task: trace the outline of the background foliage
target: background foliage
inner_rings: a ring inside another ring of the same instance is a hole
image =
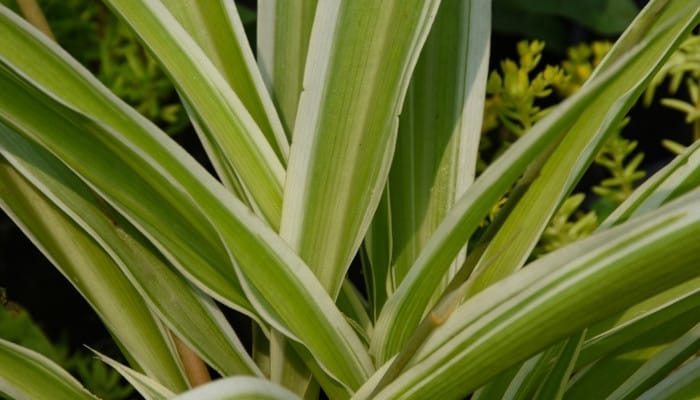
[[[116,94],[171,134],[186,135],[187,109],[178,102],[176,91],[154,57],[140,45],[136,35],[99,3],[85,3],[76,0],[69,2],[47,3],[45,7],[59,42],[70,51]],[[598,41],[569,48],[566,60],[542,67],[542,54],[545,44],[537,41],[517,43],[517,61],[504,60],[490,74],[485,86],[486,98],[484,120],[480,135],[477,171],[482,173],[541,120],[555,109],[555,104],[579,91],[610,49],[610,44]],[[539,257],[586,237],[606,227],[604,221],[632,195],[639,182],[647,173],[642,168],[643,155],[636,150],[637,142],[620,135],[625,122],[619,121],[601,143],[593,162],[606,171],[607,177],[577,189],[578,193],[567,196],[544,229],[531,256]],[[80,378],[92,392],[104,398],[124,398],[131,394],[132,388],[117,382],[118,375],[98,361],[79,353],[69,356],[71,346],[65,343],[53,344],[31,321],[27,313],[8,301],[5,294],[2,302],[9,311],[3,311],[2,337],[12,340],[44,354]],[[367,293],[374,304],[367,315],[355,288],[336,276],[323,277],[323,270],[317,270],[327,290],[340,294],[338,302],[343,312],[351,316],[352,325],[365,341],[373,341],[372,323],[380,318],[379,310],[386,300],[398,288],[406,273],[395,272],[389,277],[387,294],[378,295],[376,280],[382,275],[374,275],[368,284]],[[694,59],[697,37],[692,35],[671,58],[656,77],[647,93],[647,103],[653,98],[653,90],[665,82],[670,82],[670,92],[674,95],[683,85],[689,93],[689,101],[665,98],[664,104],[686,113],[688,122],[697,125],[697,64]],[[473,254],[481,254],[480,243],[487,243],[513,211],[509,205],[519,200],[521,195],[517,186],[497,200],[471,240],[478,250]],[[604,33],[619,31],[630,22],[635,10],[631,3],[618,2],[623,9],[607,9],[599,14],[591,14],[579,22],[585,26]],[[285,340],[287,325],[295,322],[284,319],[284,314],[263,316],[263,319],[276,321],[271,325],[280,332],[265,332],[266,337],[281,341],[278,348],[270,347],[271,352],[280,351],[291,360],[291,370],[297,369],[299,363],[291,354],[299,351],[303,358],[309,356],[301,347]],[[591,372],[570,387],[571,396],[588,395],[599,380]],[[557,8],[554,3],[527,10],[536,14],[554,14],[577,18],[585,14],[565,7]],[[376,265],[380,259],[373,246],[372,236],[365,239],[366,250],[360,254],[366,275],[375,274],[367,269],[367,265]],[[297,239],[303,260],[313,267],[319,246],[303,239]],[[519,2],[495,1],[496,28],[503,10],[521,12]],[[476,271],[490,268],[493,259],[501,256],[499,250],[488,250],[480,265],[471,265]],[[128,222],[112,214],[117,212],[106,204],[101,206],[118,231]],[[337,395],[343,389],[334,388],[328,379],[315,370],[314,374],[328,394]],[[389,203],[388,210],[394,214],[401,205],[386,196],[380,201],[378,217],[382,216],[383,207]],[[569,368],[574,368],[579,351],[583,359],[590,353],[581,352],[581,338],[578,343],[572,338],[570,343],[577,344],[573,350]],[[117,364],[111,364],[127,376],[141,392],[152,390],[158,385],[148,383],[140,387],[128,371],[121,370]],[[335,262],[346,265],[355,255],[351,250],[345,256],[334,251],[329,253]],[[614,366],[616,358],[625,349],[616,349],[617,353],[606,353],[598,364]],[[625,389],[625,375],[617,381],[609,380],[608,393]],[[678,336],[670,336],[669,340],[678,338],[679,343],[692,336],[692,329],[683,337],[683,330],[692,327],[681,323]],[[488,394],[496,385],[492,383],[477,391],[476,397],[485,398],[502,394]],[[204,360],[220,372],[228,369],[210,355]],[[376,216],[369,235],[379,235],[384,226]],[[282,219],[282,236],[291,241],[298,234],[284,228],[286,220]],[[694,347],[685,346],[675,365],[689,357]],[[563,351],[555,359],[566,361],[565,352],[571,344],[565,344],[550,351]],[[233,184],[235,190],[253,205],[258,201]],[[668,146],[679,152],[691,152],[676,143],[666,142]],[[264,213],[268,222],[277,227],[274,211]],[[546,381],[535,390],[540,395],[550,389]],[[647,351],[644,360],[656,360],[655,356],[665,354]],[[213,289],[217,300],[230,304],[234,300],[221,298],[218,289]],[[273,151],[286,163],[284,146]],[[400,243],[400,228],[394,227],[394,243]],[[262,332],[255,327],[250,334],[259,338]],[[252,307],[243,300],[234,308]],[[291,382],[284,375],[278,380],[285,385]],[[643,386],[626,383],[639,392]],[[355,280],[354,284],[362,290],[362,280]],[[360,389],[358,393],[366,396],[374,394]],[[214,165],[221,174],[221,165],[214,159]],[[395,178],[393,171],[389,176],[390,186]],[[288,312],[283,307],[274,310],[278,313]],[[401,363],[395,362],[386,376],[391,376],[393,367]],[[373,353],[380,360],[387,354]],[[309,396],[315,391],[302,387]],[[249,283],[244,283],[244,291],[250,291]],[[418,63],[416,77],[424,64]],[[425,232],[426,237],[433,233],[432,227]],[[410,267],[414,260],[409,259],[405,268]],[[191,149],[194,153],[203,151],[196,147]],[[401,159],[398,155],[394,165],[399,165]],[[283,125],[290,126],[295,122],[285,121]],[[245,9],[240,10],[245,22]],[[496,379],[509,379],[506,374]],[[400,220],[395,213],[393,223]],[[237,318],[229,311],[228,318]],[[205,355],[209,350],[198,348]],[[233,176],[230,182],[236,181],[239,177]],[[673,346],[668,345],[667,350],[671,353]],[[466,266],[475,260],[467,259]],[[398,261],[394,266],[400,272]],[[128,234],[139,236],[135,231]],[[444,210],[437,221],[445,215]],[[257,311],[261,305],[254,304]]]

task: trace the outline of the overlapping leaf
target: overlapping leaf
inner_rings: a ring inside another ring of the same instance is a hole
[[[591,323],[663,290],[700,275],[696,267],[697,255],[692,244],[700,230],[700,191],[697,189],[643,218],[636,219],[611,230],[590,237],[578,243],[547,255],[526,268],[490,287],[461,305],[445,323],[437,328],[426,344],[417,350],[412,362],[402,375],[374,398],[421,398],[462,396],[477,388],[498,373],[579,330]],[[372,391],[363,387],[356,398],[364,398]]]
[[[473,181],[480,138],[488,61],[488,49],[490,30],[490,2],[443,1],[412,77],[399,122],[398,139],[385,196],[364,244],[371,266],[365,273],[371,277],[370,293],[374,312],[378,313],[387,297],[386,291],[393,292],[404,277],[420,251],[456,200]]]
[[[411,74],[436,12],[439,1],[394,0],[381,2],[362,0],[347,2],[319,2],[311,35],[304,79],[304,89],[299,104],[290,155],[280,233],[307,263],[333,298],[337,296],[349,266],[364,236],[382,194],[389,168],[396,138],[398,117]]]
[[[129,292],[115,293],[103,288],[91,291],[93,296],[98,296],[103,303],[137,301],[140,295],[171,329],[197,351],[210,365],[223,374],[242,374],[261,375],[224,317],[212,301],[195,288],[171,267],[144,237],[56,159],[34,144],[6,131],[0,137],[0,147],[9,159],[23,174],[52,199],[53,205],[46,203],[46,207],[60,207],[66,215],[62,219],[58,211],[53,224],[77,224],[107,252],[102,258],[113,259],[104,268],[114,268],[116,263],[130,280],[139,294]],[[99,277],[110,276],[110,271],[98,270],[95,263],[94,275],[83,276],[75,272],[65,274],[86,285],[91,285],[100,281]],[[124,328],[137,329],[133,322],[116,325],[119,333],[124,333]],[[34,242],[39,245],[50,239],[37,235],[33,235]],[[143,327],[140,335],[147,335],[150,327]],[[65,241],[61,244],[66,247],[72,246],[72,242]],[[57,262],[57,268],[63,271],[63,265]],[[112,311],[106,315],[120,315]],[[129,306],[122,305],[121,310]]]
[[[0,72],[0,90],[15,94],[12,98],[0,97],[0,118],[20,133],[38,142],[57,156],[149,238],[169,260],[175,263],[182,272],[199,283],[205,291],[229,302],[239,293],[233,290],[234,262],[239,277],[246,281],[247,295],[255,297],[256,311],[277,329],[299,341],[311,351],[312,359],[347,387],[358,387],[374,369],[362,343],[310,270],[276,233],[254,215],[228,191],[207,175],[195,175],[200,169],[188,171],[167,144],[161,143],[157,152],[147,146],[138,146],[139,136],[132,143],[127,135],[95,122],[52,100],[15,73],[2,68]],[[186,240],[195,233],[192,228],[206,223],[212,224],[231,258],[223,265],[199,264],[181,262],[170,251],[191,249],[192,244]],[[216,286],[218,276],[229,280],[230,287]],[[27,111],[38,112],[44,117],[40,120],[34,119]],[[194,202],[201,208],[187,209]],[[161,162],[154,161],[153,157],[165,159]],[[220,275],[212,275],[213,271],[219,271]],[[121,165],[116,171],[113,165]]]
[[[0,374],[3,378],[0,382],[0,392],[15,398],[28,398],[41,400],[45,399],[66,400],[96,400],[97,398],[91,394],[74,378],[49,359],[37,353],[0,339]]]
[[[438,284],[450,263],[494,203],[536,157],[577,123],[583,124],[582,128],[597,129],[586,119],[579,120],[581,112],[588,109],[602,97],[606,99],[624,97],[626,104],[629,100],[626,90],[637,82],[637,74],[643,76],[654,70],[659,57],[670,52],[677,43],[680,34],[687,31],[694,21],[696,9],[686,4],[673,9],[658,29],[654,30],[642,44],[632,49],[612,66],[592,80],[585,88],[561,104],[485,171],[458,202],[428,243],[394,297],[390,300],[380,316],[372,345],[375,353],[385,360],[398,351],[424,314]],[[512,226],[500,237],[508,237],[512,240],[498,247],[492,246],[491,256],[481,258],[489,267],[501,265],[494,258],[511,257],[514,262],[523,262],[526,256],[521,250],[512,255],[510,251],[500,251],[518,244],[522,245],[532,241],[531,236],[518,234],[524,225],[515,224],[517,218],[513,218]],[[565,185],[569,185],[577,179],[576,175],[565,179]],[[550,173],[557,174],[556,162],[549,165]],[[577,153],[585,142],[575,144]],[[575,142],[581,138],[574,135],[569,141]],[[603,126],[611,121],[603,120]],[[616,88],[614,93],[607,88]],[[532,210],[540,212],[538,206]]]
[[[166,0],[164,4],[222,74],[257,124],[285,166],[288,157],[289,143],[271,99],[266,90],[252,50],[247,40],[241,19],[233,2],[222,0],[196,2],[177,0]],[[299,2],[304,5],[309,2]]]
[[[15,170],[2,155],[0,166],[0,182],[0,205],[15,221],[78,290],[97,313],[110,331],[120,341],[127,357],[164,385],[174,390],[185,390],[187,386],[179,366],[176,354],[169,344],[169,338],[137,292],[104,250],[77,225]],[[4,140],[7,128],[0,125],[1,136]]]
[[[268,140],[243,104],[214,64],[168,10],[164,4],[157,0],[135,0],[131,1],[109,1],[109,5],[133,28],[169,74],[188,105],[188,112],[195,113],[197,123],[203,126],[201,131],[212,136],[206,141],[217,156],[213,159],[221,162],[221,167],[233,173],[239,178],[245,192],[250,194],[249,199],[271,225],[277,226],[281,210],[282,190],[284,179],[284,167]],[[275,132],[275,141],[279,138]]]

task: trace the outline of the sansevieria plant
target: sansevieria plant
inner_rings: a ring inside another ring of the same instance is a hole
[[[700,0],[651,0],[625,32],[581,89],[556,107],[475,178],[489,57],[490,0],[261,0],[258,7],[257,43],[249,44],[232,0],[107,0],[109,8],[134,30],[171,78],[216,172],[212,175],[158,128],[112,94],[52,40],[6,8],[0,8],[0,205],[94,308],[124,353],[128,366],[99,355],[148,399],[311,399],[558,399],[682,399],[700,396],[700,189],[700,151],[695,144],[650,178],[589,237],[537,258],[531,254],[548,222],[665,60],[700,21]],[[0,339],[0,394],[19,399],[93,399],[93,395],[46,357]],[[253,345],[245,347],[221,311],[228,307],[248,316],[253,326]],[[482,222],[504,198],[506,203],[486,228]]]

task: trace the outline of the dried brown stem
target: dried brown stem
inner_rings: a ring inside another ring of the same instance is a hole
[[[173,334],[172,336],[178,353],[183,364],[187,378],[193,388],[194,387],[210,382],[211,378],[205,364],[197,354],[188,346],[176,336]]]
[[[27,21],[42,32],[53,41],[57,41],[41,9],[36,0],[17,0],[17,4],[19,7],[22,14]]]

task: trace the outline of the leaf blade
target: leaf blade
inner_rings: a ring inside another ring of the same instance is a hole
[[[0,338],[0,376],[4,377],[0,381],[0,391],[18,398],[47,399],[67,400],[72,399],[97,400],[97,398],[82,387],[79,382],[53,362],[40,354],[21,347]]]
[[[530,266],[503,280],[464,303],[454,313],[417,352],[410,367],[376,398],[399,398],[408,394],[417,397],[465,395],[511,365],[572,334],[589,324],[689,278],[699,276],[696,268],[697,256],[688,245],[700,227],[700,216],[697,205],[700,200],[700,191],[695,190],[644,218],[636,219],[609,231],[595,235],[539,259]],[[662,259],[669,269],[655,268]],[[566,296],[568,302],[559,301]]]
[[[271,0],[258,3],[257,29],[258,64],[267,86],[278,107],[281,118],[290,140],[294,129],[299,98],[303,89],[303,77],[311,30],[318,0],[297,1]]]
[[[236,95],[206,55],[161,2],[154,0],[136,0],[131,2],[110,1],[109,5],[137,32],[172,77],[198,117],[198,122],[205,125],[203,132],[213,135],[207,139],[219,150],[215,153],[223,156],[222,164],[230,165],[240,179],[245,188],[270,224],[276,226],[281,210],[282,190],[285,173],[283,166],[262,132]]]
[[[232,299],[238,296],[251,305],[243,309],[253,315],[259,315],[274,327],[311,350],[312,359],[347,387],[358,387],[373,370],[372,362],[362,342],[310,270],[281,237],[222,186],[207,175],[198,176],[197,172],[183,167],[182,161],[162,143],[157,146],[161,151],[151,153],[148,147],[139,148],[141,137],[128,138],[125,133],[100,124],[47,97],[28,82],[0,67],[0,87],[18,95],[11,99],[0,96],[0,119],[8,119],[18,131],[50,150],[143,232],[182,273],[211,295],[235,305]],[[214,231],[214,243],[198,242],[195,250],[201,251],[219,243],[225,245],[226,259],[220,259],[220,250],[214,247],[214,254],[205,254],[223,265],[181,262],[171,252],[190,249],[195,232],[188,226],[205,226],[209,223]],[[41,110],[42,120],[32,120],[25,109]],[[234,282],[245,284],[241,289],[235,289]],[[74,131],[83,133],[79,135],[66,134]],[[181,196],[174,202],[173,196]],[[156,162],[152,157],[163,159]]]
[[[7,162],[3,155],[0,165],[0,174],[3,178],[2,193],[0,200],[2,207],[52,262],[70,281],[98,314],[113,335],[117,337],[130,356],[142,367],[165,385],[176,390],[182,390],[187,387],[176,358],[157,322],[146,305],[133,287],[99,246],[16,171]]]
[[[315,24],[312,30],[304,79],[305,90],[300,99],[289,165],[280,232],[317,275],[332,297],[336,297],[351,261],[358,248],[381,196],[396,138],[397,118],[410,75],[435,12],[438,1],[391,1],[381,5],[372,1],[336,2],[320,2],[316,11]],[[380,54],[384,56],[381,64],[372,61]]]

